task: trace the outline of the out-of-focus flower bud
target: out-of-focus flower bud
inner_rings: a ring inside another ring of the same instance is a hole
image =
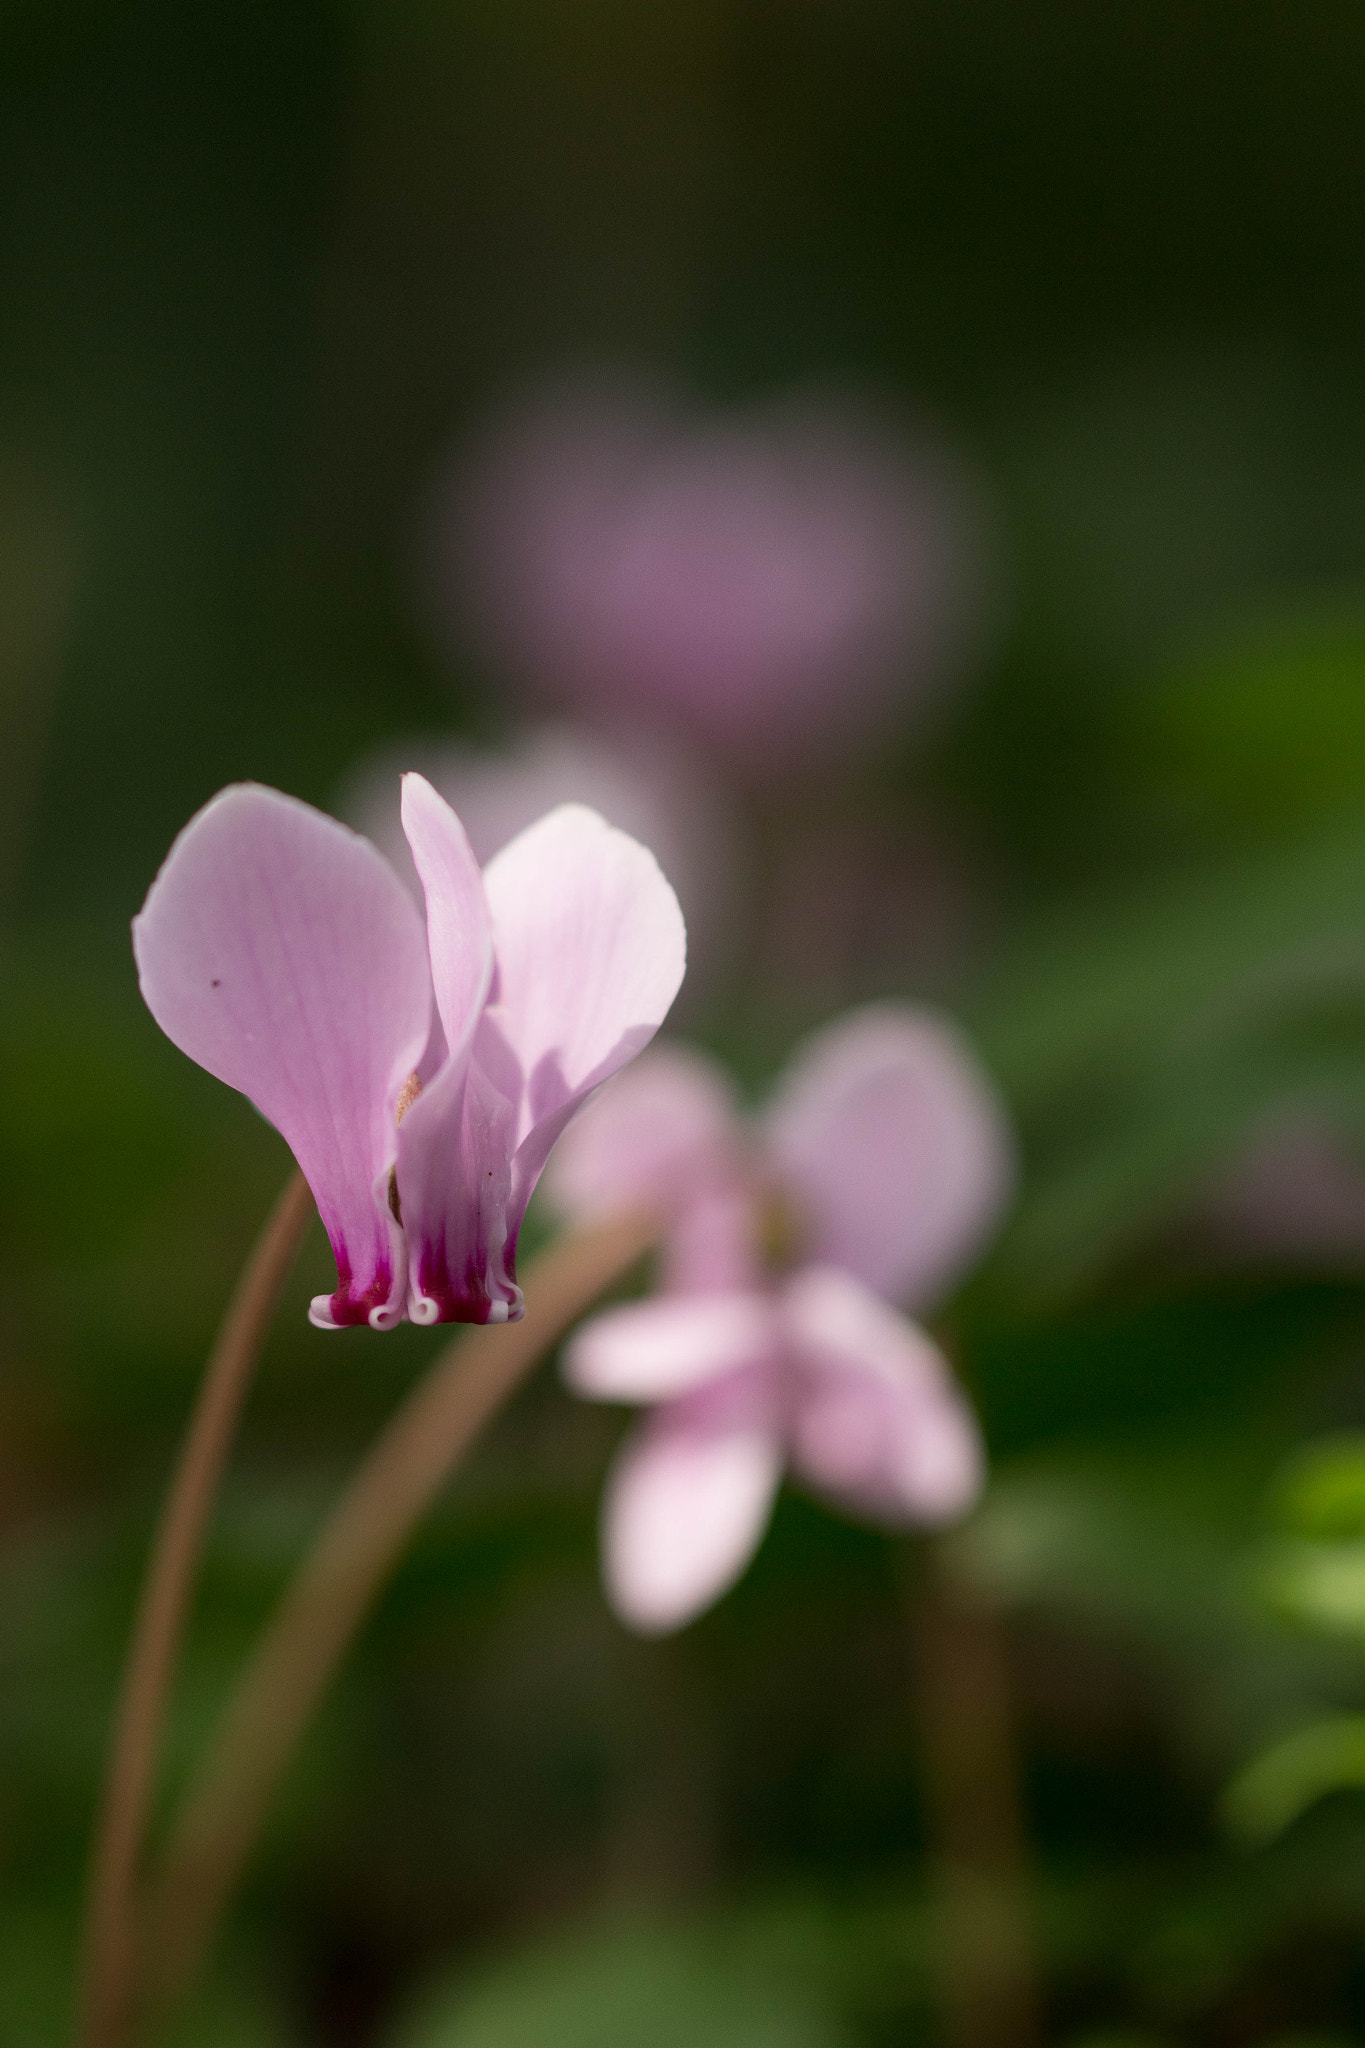
[[[534,701],[672,724],[748,775],[778,774],[845,758],[893,723],[921,712],[970,663],[990,600],[979,502],[961,463],[945,447],[887,410],[842,394],[796,395],[728,413],[697,417],[645,386],[605,385],[546,393],[497,425],[441,482],[424,546],[428,610],[444,636],[478,641],[505,681]]]

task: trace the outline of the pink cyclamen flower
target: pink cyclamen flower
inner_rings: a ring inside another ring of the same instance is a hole
[[[762,1536],[784,1466],[851,1510],[887,1524],[939,1524],[962,1514],[978,1494],[984,1466],[977,1423],[940,1351],[895,1304],[924,1308],[967,1266],[1000,1212],[1013,1175],[1007,1126],[993,1089],[956,1031],[925,1012],[886,1004],[857,1011],[818,1034],[800,1053],[758,1124],[742,1123],[726,1076],[699,1055],[662,1047],[603,1095],[556,1158],[551,1193],[569,1213],[590,1214],[644,1199],[668,1200],[675,1221],[665,1245],[659,1296],[600,1314],[581,1328],[565,1354],[569,1383],[588,1397],[654,1404],[626,1439],[609,1479],[604,1502],[604,1561],[608,1590],[621,1616],[645,1632],[671,1629],[699,1613],[739,1576]],[[765,1228],[776,1220],[790,1244],[785,1270],[764,1254]]]
[[[960,461],[922,431],[907,430],[895,412],[838,392],[799,394],[728,412],[692,415],[668,393],[605,383],[547,393],[492,430],[472,461],[453,472],[436,507],[425,552],[428,609],[443,637],[473,628],[515,688],[580,712],[673,725],[751,776],[778,773],[848,755],[907,710],[920,708],[971,661],[987,591],[979,505]]]
[[[230,786],[199,812],[176,840],[132,929],[142,993],[159,1025],[182,1051],[249,1099],[286,1139],[313,1192],[338,1265],[337,1289],[312,1301],[310,1319],[321,1327],[457,1321],[508,1321],[523,1313],[514,1255],[524,1210],[555,1139],[597,1086],[649,1043],[683,978],[686,936],[676,899],[649,851],[583,806],[563,805],[517,836],[481,873],[457,816],[420,775],[404,777],[402,821],[426,898],[426,926],[409,892],[370,842],[306,804],[256,784]]]

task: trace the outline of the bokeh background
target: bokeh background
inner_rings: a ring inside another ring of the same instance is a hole
[[[752,420],[793,401],[859,407],[879,445],[931,450],[959,519],[953,652],[931,688],[911,658],[860,744],[738,759],[697,730],[668,789],[720,885],[678,1025],[761,1093],[802,1033],[852,1001],[893,994],[943,1003],[970,1029],[1020,1125],[1022,1188],[1009,1228],[941,1320],[985,1421],[994,1480],[952,1559],[1004,1644],[1027,1823],[1039,2043],[1324,2048],[1365,2037],[1365,1568],[1365,700],[1365,20],[1343,0],[1051,0],[393,0],[13,1],[0,24],[0,1717],[0,2043],[33,2048],[65,2039],[83,1862],[118,1663],[157,1503],[215,1319],[287,1162],[276,1135],[163,1042],[137,1000],[126,926],[176,829],[224,781],[249,775],[354,815],[382,763],[523,748],[547,704],[479,608],[497,581],[450,510],[509,421],[553,391],[681,391],[698,419]],[[641,1643],[611,1619],[596,1579],[595,1501],[621,1416],[573,1403],[548,1368],[502,1421],[422,1532],[310,1737],[181,2043],[416,2048],[891,2048],[939,2038],[916,1674],[918,1545],[856,1528],[792,1492],[745,1582],[678,1638]],[[272,1341],[215,1528],[174,1722],[166,1790],[182,1780],[230,1674],[350,1463],[440,1342],[438,1333],[320,1335],[302,1313],[329,1270],[319,1231]],[[670,733],[568,695],[555,731],[672,761]]]

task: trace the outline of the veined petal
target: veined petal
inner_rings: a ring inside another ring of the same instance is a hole
[[[396,1151],[398,1093],[422,1054],[431,1021],[431,983],[420,919],[403,886],[370,843],[309,806],[267,788],[247,784],[228,787],[199,812],[176,840],[132,927],[141,989],[156,1021],[177,1046],[216,1077],[247,1095],[285,1137],[313,1191],[338,1264],[338,1288],[312,1304],[312,1320],[326,1327],[360,1323],[389,1328],[402,1314],[406,1278],[403,1237],[389,1206],[389,1177]]]
[[[546,1192],[560,1211],[575,1218],[619,1212],[638,1204],[666,1203],[671,1209],[684,1205],[731,1171],[740,1112],[735,1089],[722,1068],[704,1055],[677,1044],[657,1044],[611,1082],[586,1106],[557,1144],[547,1170]]]
[[[804,1210],[811,1256],[849,1269],[890,1300],[922,1306],[963,1270],[1000,1214],[1013,1180],[1012,1149],[1005,1115],[990,1081],[961,1035],[935,1015],[908,1007],[880,1005],[857,1011],[816,1035],[797,1057],[767,1114],[766,1130],[773,1157]]]
[[[486,1015],[521,1074],[511,1208],[514,1232],[550,1149],[573,1113],[596,1087],[640,1052],[661,1024],[680,985],[685,965],[685,930],[675,896],[649,851],[581,805],[559,807],[504,847],[484,871],[498,959],[494,1003]]]
[[[743,1367],[773,1358],[778,1330],[771,1300],[757,1292],[658,1297],[603,1312],[582,1325],[565,1350],[563,1370],[568,1383],[578,1393],[600,1400],[663,1401]]]
[[[980,1494],[985,1458],[976,1421],[945,1360],[927,1336],[849,1274],[830,1268],[809,1268],[796,1275],[784,1291],[782,1308],[797,1377],[789,1424],[793,1465],[811,1482],[855,1510],[892,1523],[939,1524],[963,1514]]]
[[[408,1250],[409,1318],[417,1324],[518,1321],[523,1312],[523,1298],[513,1276],[514,1245],[508,1223],[515,1106],[489,1079],[476,1061],[467,1057],[448,1061],[407,1110],[398,1133],[397,1183]]]
[[[421,775],[408,773],[402,783],[402,824],[425,895],[432,983],[449,1059],[465,1058],[489,990],[493,969],[493,933],[483,879],[462,824],[452,809]]]
[[[407,774],[403,781],[402,822],[426,898],[428,940],[440,1028],[421,1075],[422,1089],[404,1113],[398,1141],[397,1185],[408,1246],[409,1276],[408,1313],[416,1324],[459,1321],[496,1322],[520,1318],[523,1298],[511,1277],[507,1219],[518,1088],[504,1094],[471,1060],[493,973],[492,924],[483,880],[462,825],[451,808],[421,775]]]
[[[781,1446],[764,1391],[754,1375],[744,1374],[658,1410],[628,1437],[608,1478],[603,1507],[603,1572],[611,1602],[624,1621],[643,1633],[663,1633],[682,1625],[704,1610],[739,1577],[758,1545],[769,1518],[781,1471]]]

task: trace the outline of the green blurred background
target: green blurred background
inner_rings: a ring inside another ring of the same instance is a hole
[[[996,1478],[958,1559],[1005,1629],[1024,1776],[1048,2042],[1303,2047],[1365,2039],[1365,1749],[1349,1739],[1365,1678],[1365,1121],[1365,14],[1337,0],[1051,0],[524,0],[12,5],[0,23],[0,1437],[0,2044],[63,2040],[85,1843],[121,1649],[156,1506],[206,1343],[287,1160],[276,1136],[163,1042],[137,1001],[126,926],[177,827],[225,780],[251,775],[329,805],[367,750],[413,733],[498,739],[511,722],[494,675],[437,659],[414,622],[409,563],[415,514],[445,448],[525,378],[584,361],[647,361],[726,401],[825,376],[878,380],[936,419],[986,479],[1000,535],[999,619],[973,690],[822,802],[905,848],[933,839],[955,875],[951,934],[732,978],[688,1024],[760,1088],[802,1032],[840,1003],[889,992],[946,1000],[973,1029],[1022,1126],[1025,1180],[1011,1230],[945,1319],[988,1428]],[[620,1418],[571,1404],[547,1370],[501,1423],[423,1532],[305,1748],[202,1998],[176,2042],[468,2048],[895,2048],[935,2038],[912,1661],[914,1551],[790,1497],[742,1586],[675,1642],[639,1644],[611,1621],[596,1584],[595,1499]],[[272,1342],[213,1538],[175,1718],[166,1789],[182,1779],[231,1670],[352,1459],[439,1342],[436,1333],[320,1336],[302,1314],[329,1269],[319,1232]]]

